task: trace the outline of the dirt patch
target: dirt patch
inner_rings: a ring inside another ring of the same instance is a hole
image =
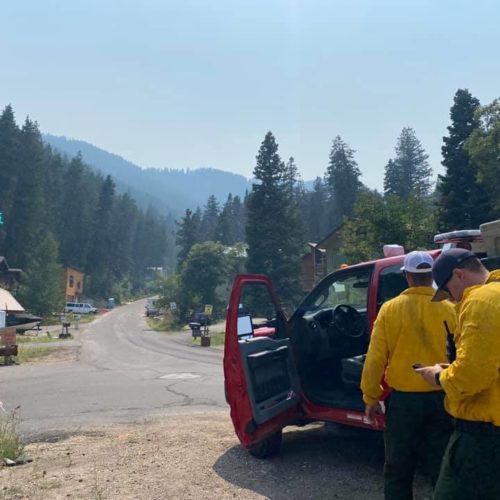
[[[53,347],[48,344],[42,344],[49,348],[49,352],[45,356],[32,358],[24,363],[37,364],[42,364],[64,362],[75,362],[79,360],[80,346],[73,346],[65,347],[61,346]]]
[[[99,499],[242,499],[246,500],[267,498],[276,500],[312,498],[347,499],[382,499],[382,473],[383,451],[379,437],[371,434],[340,436],[320,424],[299,429],[293,427],[285,432],[282,453],[274,459],[263,461],[255,459],[240,448],[226,410],[209,412],[168,414],[154,420],[131,425],[117,425],[83,430],[76,434],[69,432],[51,432],[43,436],[31,437],[33,442],[27,445],[26,452],[33,462],[25,465],[0,469],[0,499],[61,499],[66,498]],[[426,479],[419,477],[417,483],[415,498],[419,500],[431,498]]]
[[[171,415],[161,420],[125,426],[115,425],[95,430],[87,430],[77,435],[66,432],[57,433],[53,432],[31,438],[32,443],[26,446],[26,455],[33,459],[32,463],[10,468],[0,468],[0,498],[10,499],[85,498],[133,499],[194,498],[263,498],[232,485],[218,475],[213,469],[214,462],[237,443],[225,411],[185,415]]]

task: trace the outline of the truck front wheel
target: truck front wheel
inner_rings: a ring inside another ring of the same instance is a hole
[[[263,459],[270,458],[276,456],[279,452],[281,447],[282,441],[282,429],[249,449],[249,453],[253,456],[259,459]]]

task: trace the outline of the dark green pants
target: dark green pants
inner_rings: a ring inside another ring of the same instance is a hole
[[[457,429],[453,432],[443,460],[442,467],[434,494],[434,500],[500,500],[500,433],[477,432]]]
[[[450,417],[444,409],[443,400],[445,395],[442,391],[422,393],[414,393],[394,391],[391,395],[386,414],[384,479],[385,495],[386,500],[404,500],[413,498],[413,479],[419,460],[423,459],[425,463],[433,485],[435,485],[438,477],[442,459],[452,430]]]

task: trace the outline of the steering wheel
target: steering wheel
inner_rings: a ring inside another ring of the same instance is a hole
[[[326,325],[331,322],[331,314],[332,310],[324,311],[326,310],[322,310],[317,312],[312,316],[306,319],[309,332],[312,334],[308,336],[307,350],[312,359],[319,360],[328,356],[330,351],[330,336],[327,330]]]
[[[366,333],[366,322],[360,313],[352,306],[345,304],[339,304],[333,309],[331,324],[340,334],[350,338],[360,338]]]

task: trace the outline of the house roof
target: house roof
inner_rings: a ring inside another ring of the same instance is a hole
[[[317,243],[317,247],[321,247],[323,245],[335,234],[343,227],[344,223],[343,221],[335,226],[334,227],[324,238]]]
[[[22,312],[25,310],[19,302],[15,299],[11,293],[4,289],[0,288],[0,309],[9,312]]]
[[[10,268],[5,257],[4,256],[0,256],[0,274],[7,275],[11,275],[23,273],[21,269]]]

